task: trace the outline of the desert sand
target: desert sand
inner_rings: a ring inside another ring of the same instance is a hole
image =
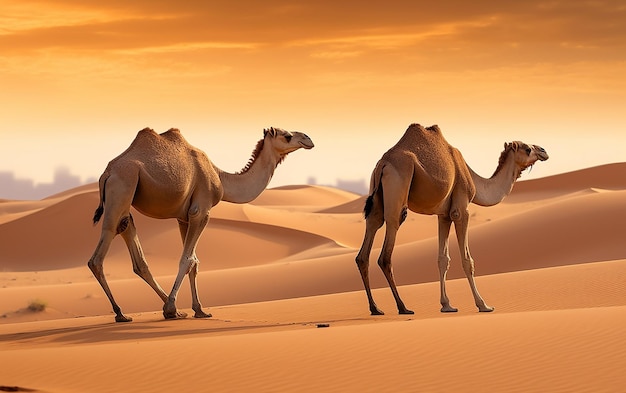
[[[478,289],[495,313],[478,313],[461,268],[453,233],[451,237],[452,265],[449,274],[448,295],[459,313],[440,314],[437,260],[437,217],[410,214],[400,230],[394,255],[394,271],[404,300],[416,315],[398,315],[390,292],[376,262],[383,235],[380,231],[371,258],[371,276],[375,299],[387,315],[371,317],[354,259],[364,234],[363,197],[326,186],[294,186],[269,189],[251,204],[236,205],[223,202],[212,210],[212,218],[197,247],[202,269],[198,279],[201,299],[214,318],[165,321],[161,313],[162,302],[134,272],[122,238],[117,237],[105,261],[105,271],[117,301],[134,322],[116,325],[108,300],[86,265],[101,231],[90,222],[99,201],[95,183],[37,201],[0,200],[0,391],[81,392],[503,392],[621,392],[626,386],[626,182],[626,163],[617,163],[518,183],[506,201],[494,207],[471,206],[470,244],[476,267]],[[134,217],[148,262],[159,283],[169,292],[176,273],[181,245],[175,220],[153,220],[135,212]],[[190,312],[189,284],[185,280],[177,305]],[[43,311],[28,310],[31,303],[46,305]]]

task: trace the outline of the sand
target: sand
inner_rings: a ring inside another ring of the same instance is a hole
[[[117,301],[134,322],[116,325],[108,301],[86,265],[101,231],[90,222],[99,197],[94,183],[38,201],[0,201],[0,390],[55,392],[176,392],[180,391],[253,392],[417,392],[620,392],[626,384],[626,335],[626,228],[626,163],[619,163],[518,183],[502,204],[488,208],[471,205],[470,244],[476,264],[477,286],[494,313],[478,313],[462,271],[453,233],[451,237],[452,264],[447,292],[458,314],[440,314],[438,300],[436,218],[411,214],[399,232],[393,263],[400,293],[415,315],[398,315],[389,289],[375,262],[382,243],[382,230],[377,238],[372,256],[371,276],[375,299],[387,315],[371,317],[354,258],[362,241],[364,222],[361,213],[364,197],[328,187],[294,186],[269,189],[250,205],[222,203],[212,210],[212,219],[197,248],[202,270],[198,278],[201,300],[214,318],[164,321],[159,297],[134,273],[123,240],[117,237],[105,261],[105,272]],[[166,291],[173,283],[181,246],[176,221],[151,219],[135,213],[135,221],[150,268]],[[179,308],[190,312],[189,286],[185,280],[178,301]],[[45,311],[28,311],[29,303],[45,303]]]

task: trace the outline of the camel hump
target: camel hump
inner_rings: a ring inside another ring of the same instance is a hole
[[[171,128],[167,131],[160,134],[154,131],[153,129],[146,127],[138,132],[136,137],[131,146],[135,145],[151,146],[158,145],[165,143],[172,142],[181,145],[187,145],[187,142],[178,128]]]
[[[424,128],[421,124],[417,123],[411,123],[407,129],[407,133],[409,131],[423,131],[424,129]]]
[[[410,132],[431,133],[441,134],[441,130],[437,124],[433,125],[429,127],[425,127],[417,123],[413,123],[407,128],[407,132]]]
[[[148,127],[146,127],[138,132],[138,136],[143,135],[156,135],[156,132],[152,129]]]
[[[170,135],[177,134],[181,135],[181,131],[177,128],[170,128],[169,130],[161,134],[162,135]]]
[[[405,135],[409,137],[426,138],[430,139],[435,138],[440,138],[444,136],[441,130],[438,125],[434,125],[427,127],[425,127],[417,123],[414,123],[409,126],[405,132]]]
[[[169,139],[178,138],[182,137],[180,130],[176,128],[171,128],[167,131],[159,134],[152,129],[148,127],[138,131],[137,138],[147,138],[164,137]]]
[[[401,147],[411,151],[418,152],[425,149],[428,150],[432,150],[433,148],[444,149],[448,144],[441,130],[436,124],[429,127],[425,127],[417,123],[412,123],[407,129],[396,145],[397,147]]]
[[[184,142],[186,145],[186,141],[182,134],[180,130],[176,128],[170,128],[169,130],[160,134],[160,138],[161,137],[168,140],[176,142]]]
[[[131,144],[131,146],[134,144],[141,143],[146,140],[152,140],[159,136],[158,135],[154,130],[148,127],[147,127],[139,131],[138,132],[135,138]]]
[[[433,125],[429,127],[425,127],[422,125],[418,123],[412,123],[407,130],[407,131],[412,130],[424,132],[428,131],[433,132],[441,132],[441,130],[437,124],[433,124]]]

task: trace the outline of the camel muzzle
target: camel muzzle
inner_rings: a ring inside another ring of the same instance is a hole
[[[537,156],[540,161],[545,161],[549,159],[549,155],[547,153],[545,149],[537,145],[533,145],[534,148]]]
[[[297,133],[297,134],[300,134],[301,138],[301,139],[299,142],[300,146],[304,148],[305,149],[312,149],[314,146],[314,144],[308,135],[307,135],[303,133]],[[296,133],[296,132],[293,133],[296,134]]]

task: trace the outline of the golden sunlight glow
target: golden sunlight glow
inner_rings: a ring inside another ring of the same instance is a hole
[[[557,157],[532,174],[540,176],[588,165],[625,160],[613,143],[626,128],[622,106],[626,99],[626,33],[624,9],[614,4],[533,1],[484,5],[462,2],[435,4],[417,1],[392,7],[357,3],[288,3],[277,0],[247,4],[245,8],[233,3],[106,2],[90,5],[78,0],[0,2],[3,11],[0,17],[0,97],[4,125],[12,130],[10,139],[2,132],[3,149],[9,139],[12,147],[0,155],[0,170],[36,179],[47,180],[56,166],[68,166],[84,178],[97,176],[107,161],[120,152],[138,129],[149,126],[161,131],[175,125],[210,155],[215,162],[236,170],[244,163],[261,129],[270,125],[308,132],[318,145],[310,155],[329,166],[325,168],[303,162],[305,169],[286,166],[277,172],[276,184],[305,181],[311,175],[328,184],[338,177],[353,179],[368,178],[370,168],[411,122],[440,125],[450,142],[468,151],[464,154],[489,169],[504,140],[531,139],[534,143],[585,134],[585,146],[603,147],[603,153]],[[102,147],[80,160],[72,158],[95,141]],[[72,143],[58,139],[58,135],[72,135]],[[345,167],[347,158],[363,164]],[[23,150],[38,152],[26,157]]]

